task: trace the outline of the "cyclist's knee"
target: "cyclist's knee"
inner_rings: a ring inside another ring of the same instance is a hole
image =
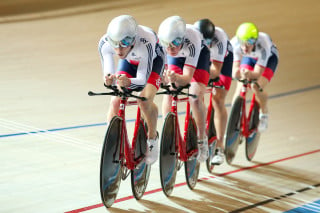
[[[144,112],[157,110],[157,106],[155,104],[152,100],[147,100],[145,101],[139,100],[138,103],[139,106],[142,111]]]
[[[214,106],[216,106],[220,108],[224,107],[224,98],[220,96],[213,96],[213,102]]]

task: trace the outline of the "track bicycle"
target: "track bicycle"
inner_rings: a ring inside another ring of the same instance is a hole
[[[214,165],[211,164],[211,161],[215,153],[217,139],[215,126],[214,121],[214,110],[212,100],[213,93],[216,88],[223,89],[226,87],[222,86],[214,85],[214,83],[219,81],[219,77],[217,77],[217,78],[209,80],[207,89],[206,90],[207,93],[210,93],[210,98],[208,107],[207,112],[206,125],[206,129],[208,140],[209,153],[209,157],[207,158],[206,163],[207,170],[208,170],[211,174],[214,168]]]
[[[150,174],[151,166],[146,164],[144,160],[147,147],[147,134],[146,127],[142,118],[139,106],[138,107],[133,136],[131,145],[129,142],[127,131],[125,116],[125,112],[126,106],[136,105],[138,104],[136,99],[147,100],[143,97],[140,97],[132,94],[133,91],[140,91],[138,90],[129,90],[125,88],[118,89],[117,86],[105,86],[113,92],[99,93],[95,93],[91,91],[87,92],[89,96],[108,95],[121,97],[118,115],[113,117],[108,126],[104,141],[101,155],[100,170],[100,192],[103,203],[108,209],[114,203],[120,186],[121,179],[125,180],[131,172],[131,186],[134,197],[138,200],[143,196],[147,186]],[[129,97],[135,98],[135,100],[128,101]]]
[[[175,183],[177,170],[180,170],[184,162],[186,180],[187,184],[190,189],[193,189],[196,185],[199,173],[200,165],[196,157],[198,153],[197,138],[197,128],[190,109],[189,96],[195,98],[198,96],[181,91],[190,87],[190,84],[185,86],[177,87],[174,84],[170,85],[160,85],[165,91],[156,93],[161,94],[171,95],[172,99],[171,111],[167,114],[165,118],[161,136],[160,155],[160,175],[162,190],[166,196],[170,196],[173,190]],[[187,102],[184,129],[184,134],[182,138],[180,127],[178,119],[178,113],[177,102]],[[184,95],[188,97],[179,98],[178,95]]]
[[[258,132],[259,118],[259,111],[260,107],[258,103],[255,98],[255,92],[253,95],[247,117],[246,104],[246,96],[248,88],[252,88],[250,86],[252,83],[258,86],[259,90],[262,92],[262,88],[257,84],[256,80],[246,80],[248,79],[240,80],[238,79],[239,82],[243,83],[242,88],[239,95],[235,100],[232,106],[227,126],[225,145],[225,150],[226,160],[228,164],[231,164],[234,158],[239,145],[245,137],[246,142],[246,148],[245,146],[247,160],[251,161],[255,154],[257,149],[260,136],[260,132]]]

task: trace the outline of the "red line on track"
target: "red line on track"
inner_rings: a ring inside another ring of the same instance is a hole
[[[316,149],[318,150],[315,150],[300,154],[280,159],[265,163],[258,164],[251,166],[238,169],[223,173],[216,175],[217,176],[224,176],[236,173],[247,170],[256,168],[273,164],[288,160],[289,160],[301,157],[319,152],[320,152],[320,149]],[[78,213],[83,212],[102,207],[105,206],[101,203],[73,210],[64,213]],[[114,201],[116,202],[113,203],[117,203],[133,199],[135,198],[132,196],[128,196],[126,197],[120,198]],[[162,191],[161,187],[160,189],[156,189],[145,192],[144,195],[153,194]],[[210,177],[200,178],[198,181],[213,179],[216,177],[214,176],[208,176]],[[179,183],[174,186],[178,187],[186,185],[186,182],[182,182],[184,183]]]

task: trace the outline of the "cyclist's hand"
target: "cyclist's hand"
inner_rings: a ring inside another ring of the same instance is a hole
[[[130,78],[129,78],[125,75],[118,75],[117,78],[117,83],[119,87],[123,87],[128,88],[130,86],[131,82]]]
[[[240,72],[241,79],[250,79],[251,75],[251,71],[247,69],[243,68],[242,69],[241,67]]]
[[[105,76],[105,84],[108,86],[112,85],[115,78],[115,75],[109,74]]]
[[[174,71],[170,70],[168,70],[167,73],[168,78],[170,83],[173,83],[177,81],[177,75]]]
[[[167,74],[167,70],[164,70],[164,71],[161,78],[161,83],[165,85],[166,85],[170,82],[169,81]]]

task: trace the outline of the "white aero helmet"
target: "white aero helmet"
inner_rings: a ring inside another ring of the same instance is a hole
[[[184,20],[179,16],[172,16],[167,18],[160,24],[158,32],[158,36],[161,44],[166,48],[169,46],[173,47],[174,46],[178,46],[182,44],[185,35],[186,29],[186,24]]]
[[[123,15],[113,18],[108,26],[106,35],[107,39],[111,46],[115,48],[132,46],[131,45],[135,42],[135,37],[137,34],[137,30],[138,26],[136,21],[132,16],[128,15]]]

